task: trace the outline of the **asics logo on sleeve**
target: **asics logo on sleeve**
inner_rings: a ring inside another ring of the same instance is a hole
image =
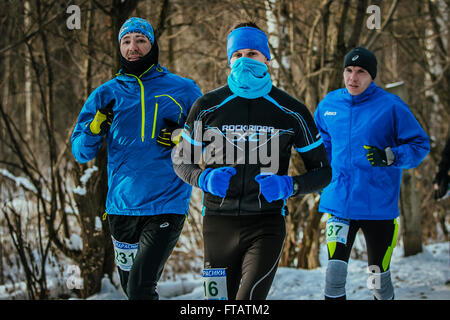
[[[335,111],[327,111],[329,110],[325,111],[324,116],[336,116],[337,114],[337,112]]]

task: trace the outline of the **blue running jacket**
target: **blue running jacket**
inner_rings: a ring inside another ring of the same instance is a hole
[[[81,163],[88,162],[95,157],[103,142],[103,136],[90,133],[89,125],[99,108],[105,107],[113,98],[116,102],[113,108],[114,118],[109,131],[106,135],[108,159],[107,167],[108,175],[108,191],[105,210],[108,214],[140,216],[170,213],[187,214],[192,187],[181,180],[174,172],[171,157],[171,151],[156,144],[156,139],[160,130],[165,126],[163,118],[178,122],[182,127],[195,100],[203,94],[193,80],[180,77],[157,65],[152,67],[139,77],[132,75],[119,73],[115,78],[103,84],[90,94],[79,115],[76,126],[71,138],[73,155]]]
[[[320,212],[329,213],[343,218],[359,220],[381,220],[394,219],[399,216],[398,202],[401,182],[402,170],[417,167],[426,156],[430,149],[428,137],[405,103],[396,95],[389,93],[377,86],[373,81],[361,95],[351,96],[346,88],[330,92],[319,104],[314,115],[317,126],[323,139],[330,163],[332,167],[332,181],[322,192],[319,208]],[[387,147],[391,147],[396,159],[392,166],[386,167],[372,167],[367,158],[364,145],[374,146],[383,150]]]

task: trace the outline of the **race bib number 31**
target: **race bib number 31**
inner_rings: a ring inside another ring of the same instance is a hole
[[[227,292],[226,273],[226,269],[221,268],[209,269],[203,269],[203,283],[205,299],[208,300],[227,300]]]
[[[346,244],[348,232],[349,230],[349,220],[345,219],[342,219],[334,216],[330,216],[327,221],[326,226],[326,235],[327,243],[334,242],[339,242],[343,244]]]
[[[113,238],[114,249],[115,253],[115,261],[117,265],[121,270],[126,271],[130,271],[134,261],[137,251],[138,247],[138,243],[131,244],[123,242],[118,241]]]

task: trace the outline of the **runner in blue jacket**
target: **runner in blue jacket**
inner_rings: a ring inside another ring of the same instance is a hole
[[[192,187],[181,180],[173,170],[171,155],[172,142],[164,140],[164,134],[170,133],[177,127],[182,127],[193,103],[202,93],[194,81],[172,74],[158,63],[158,47],[152,26],[145,19],[131,18],[124,23],[119,34],[120,56],[122,68],[115,78],[103,84],[91,93],[82,109],[72,136],[72,153],[81,164],[92,160],[97,154],[105,137],[107,142],[108,164],[108,191],[106,205],[122,286],[130,299],[157,299],[156,285],[165,263],[177,241],[182,229],[188,210]]]
[[[402,170],[417,167],[430,151],[429,139],[405,103],[397,96],[389,93],[374,84],[377,68],[377,60],[373,53],[363,47],[357,47],[347,54],[344,64],[344,80],[346,88],[336,90],[329,93],[319,104],[315,112],[315,120],[325,145],[332,168],[332,180],[322,193],[318,211],[329,214],[327,226],[327,237],[329,260],[326,278],[325,298],[345,298],[345,283],[347,272],[347,264],[354,239],[359,228],[363,231],[367,243],[369,266],[380,278],[380,286],[374,289],[374,294],[377,299],[392,299],[394,295],[389,268],[391,254],[396,242],[398,227],[396,219],[399,215],[398,207]]]

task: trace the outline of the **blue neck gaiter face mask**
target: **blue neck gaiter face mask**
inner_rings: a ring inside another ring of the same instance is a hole
[[[242,57],[234,61],[234,62],[231,66],[231,72],[228,78],[228,85],[233,93],[241,97],[249,99],[253,99],[264,96],[269,93],[272,87],[272,84],[269,72],[266,64],[250,58]]]

